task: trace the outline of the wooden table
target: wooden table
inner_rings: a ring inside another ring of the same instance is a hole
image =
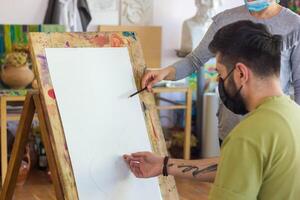
[[[209,193],[212,185],[212,183],[206,182],[202,182],[198,180],[194,179],[188,179],[177,177],[175,177],[176,184],[177,188],[180,198],[180,200],[208,200]]]

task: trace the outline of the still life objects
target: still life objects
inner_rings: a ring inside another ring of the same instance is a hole
[[[30,69],[31,65],[31,63],[29,59],[29,56],[28,47],[19,45],[15,45],[13,51],[9,53],[6,54],[4,61],[4,63],[1,68],[1,78],[2,82],[12,89],[23,89],[30,85],[34,78],[34,74],[32,70]]]

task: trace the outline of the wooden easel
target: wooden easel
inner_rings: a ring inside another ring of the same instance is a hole
[[[29,33],[31,51],[34,69],[40,90],[28,93],[25,101],[23,111],[17,133],[11,159],[9,163],[8,170],[0,196],[2,200],[8,200],[12,199],[14,189],[25,146],[35,111],[37,112],[40,123],[42,139],[44,143],[48,161],[56,194],[58,200],[78,200],[79,198],[71,161],[56,99],[48,69],[48,65],[46,57],[45,48],[81,48],[124,47],[128,48],[133,68],[134,77],[138,86],[145,68],[145,64],[142,53],[140,43],[134,33],[128,32],[107,32],[103,33]],[[140,99],[147,108],[145,111],[145,120],[152,148],[154,152],[160,155],[167,155],[167,151],[163,134],[155,104],[155,100],[153,94],[149,93],[140,94]],[[178,200],[179,198],[174,178],[170,176],[168,177],[159,177],[160,189],[164,200]]]
[[[13,147],[11,158],[9,162],[7,174],[5,178],[4,184],[1,191],[0,200],[10,200],[12,199],[18,175],[25,149],[26,143],[28,139],[31,126],[35,113],[37,112],[38,117],[41,129],[41,138],[45,146],[46,153],[48,161],[52,179],[54,184],[57,199],[65,199],[64,197],[63,190],[61,186],[61,182],[59,178],[58,168],[55,160],[53,150],[50,141],[47,124],[45,118],[44,111],[41,102],[40,96],[38,91],[34,91],[28,93],[25,100],[21,117],[17,131],[15,141]]]

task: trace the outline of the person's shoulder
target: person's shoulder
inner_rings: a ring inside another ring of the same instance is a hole
[[[229,134],[225,140],[224,143],[225,144],[227,143],[235,146],[238,144],[252,144],[254,148],[254,146],[259,145],[262,141],[267,139],[268,140],[274,132],[270,127],[272,127],[268,125],[269,123],[270,125],[269,120],[264,121],[266,117],[262,112],[255,112],[254,110],[254,113],[250,113],[250,115],[246,116],[245,117],[239,124],[237,124]],[[267,133],[268,134],[263,134],[263,133]]]
[[[219,13],[212,18],[215,23],[220,24],[228,24],[241,19],[244,18],[248,11],[244,5],[243,5],[229,9],[227,9]]]
[[[273,129],[267,124],[272,124],[275,118],[278,118],[278,113],[271,110],[267,108],[259,108],[249,113],[245,116],[244,117],[239,124],[235,126],[235,128],[231,131],[230,135],[234,138],[238,137],[239,138],[252,138],[257,136],[258,135],[259,136],[261,131],[266,130]]]
[[[299,44],[300,38],[300,16],[289,9],[285,8],[283,8],[282,13],[279,24],[285,24],[286,28],[286,33],[281,36],[283,36],[282,41],[283,39],[282,45],[283,43],[282,49],[285,50],[294,47]]]
[[[264,134],[264,137],[268,135],[277,134],[281,131],[286,133],[289,132],[290,127],[297,126],[295,122],[300,120],[300,106],[297,104],[287,96],[278,96],[280,97],[274,96],[276,97],[271,97],[265,100],[265,102],[256,109],[248,114],[233,130],[233,135],[241,136],[242,135],[251,137],[255,135],[262,137],[261,132],[266,132],[269,134]],[[272,126],[269,125],[272,124]]]
[[[286,23],[298,26],[300,25],[300,16],[289,9],[284,7],[281,9],[283,9],[282,11],[281,20],[283,20],[283,23]]]

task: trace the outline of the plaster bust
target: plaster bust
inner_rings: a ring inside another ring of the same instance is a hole
[[[122,3],[122,11],[121,24],[134,25],[144,25],[151,24],[153,15],[153,0],[123,0]]]
[[[197,12],[196,13],[193,17],[188,19],[184,21],[182,28],[181,48],[180,49],[177,53],[178,56],[184,56],[191,52],[199,43],[203,37],[206,32],[212,21],[211,19],[214,14],[215,14],[218,7],[222,4],[221,0],[195,0],[195,4],[197,8]]]

